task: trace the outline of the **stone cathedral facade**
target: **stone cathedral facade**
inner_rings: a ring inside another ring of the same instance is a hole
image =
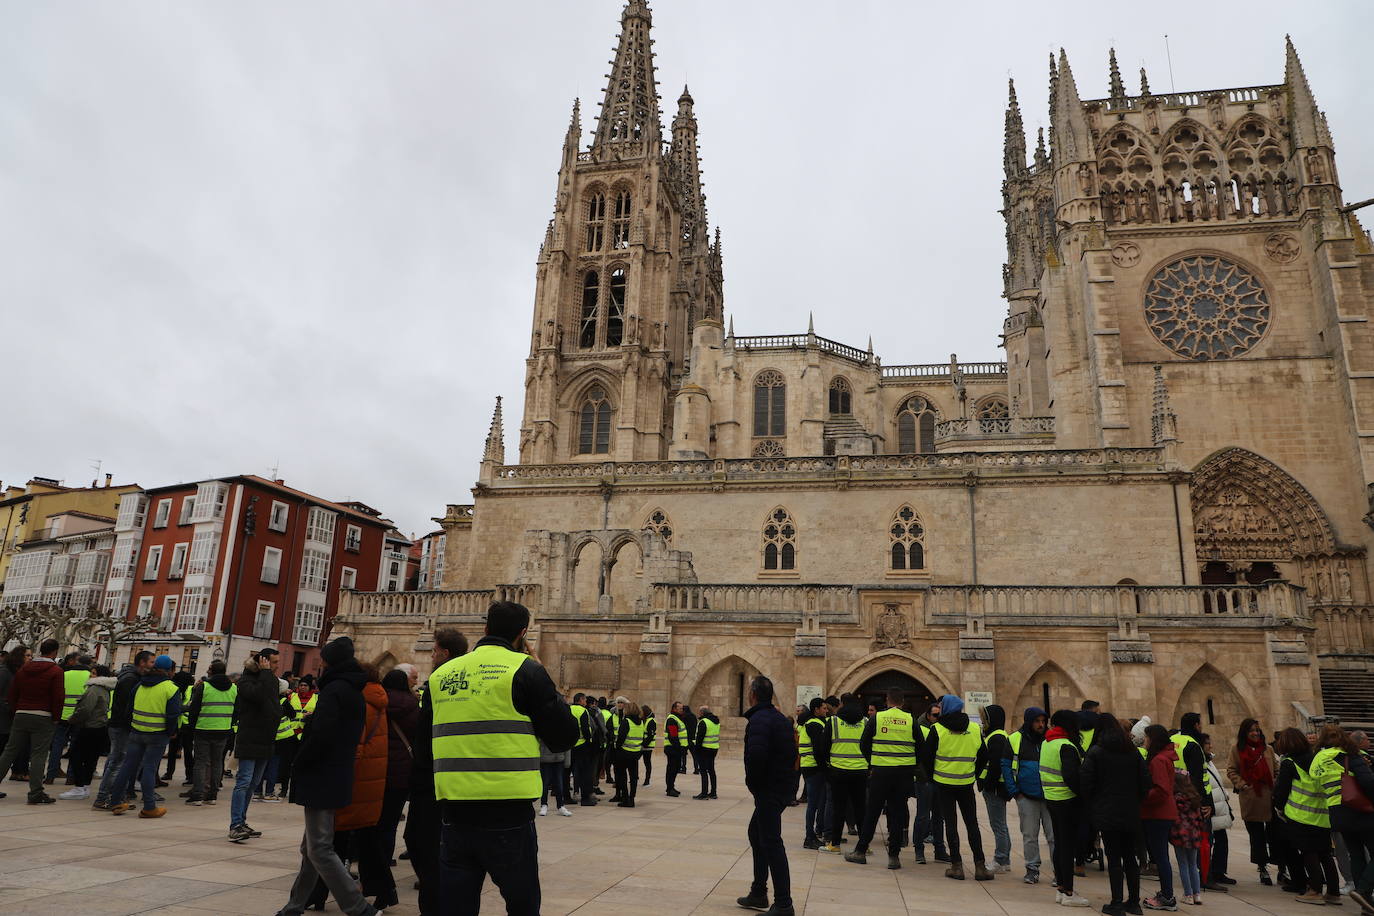
[[[576,105],[563,144],[553,213],[541,245],[516,462],[508,462],[499,400],[471,502],[448,506],[443,589],[415,594],[346,594],[336,625],[376,658],[426,662],[434,627],[453,623],[474,636],[493,597],[518,598],[533,610],[536,651],[562,688],[628,696],[662,710],[672,699],[713,705],[737,731],[748,676],[768,673],[784,698],[902,686],[915,697],[948,693],[1057,708],[1093,697],[1114,711],[1175,722],[1188,709],[1228,736],[1247,714],[1273,729],[1324,714],[1369,722],[1374,666],[1368,550],[1374,541],[1374,253],[1340,187],[1332,135],[1290,42],[1273,85],[1164,94],[1128,92],[1111,55],[1106,97],[1083,99],[1066,54],[1050,59],[1050,130],[1029,149],[1013,87],[1005,117],[1006,318],[999,332],[1003,361],[900,364],[815,332],[740,337],[725,319],[722,239],[706,217],[693,97],[684,90],[666,132],[655,81],[648,5],[630,0],[590,146]]]

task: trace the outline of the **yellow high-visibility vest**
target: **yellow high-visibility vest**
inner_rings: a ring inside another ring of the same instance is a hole
[[[830,767],[843,770],[868,770],[868,763],[861,752],[860,741],[867,720],[851,725],[836,715],[828,719],[831,736]]]
[[[64,702],[61,714],[61,721],[65,722],[70,718],[84,691],[91,674],[90,670],[80,669],[71,669],[63,672],[64,692]]]
[[[934,725],[938,738],[932,777],[936,782],[952,786],[972,785],[974,781],[977,753],[982,745],[982,735],[970,725],[963,733],[955,733],[940,723]]]
[[[135,692],[131,718],[132,729],[146,733],[157,733],[167,731],[167,710],[171,699],[179,692],[177,686],[169,679],[165,679],[152,687],[140,685]]]
[[[1067,786],[1062,770],[1062,758],[1061,749],[1066,746],[1074,748],[1075,752],[1079,752],[1077,746],[1067,738],[1056,738],[1042,743],[1040,761],[1040,777],[1044,798],[1048,801],[1066,801],[1077,797],[1076,792]]]
[[[872,750],[872,767],[914,766],[916,762],[916,746],[913,717],[902,709],[887,709],[877,713]]]
[[[513,677],[529,656],[489,643],[445,663],[430,676],[429,686],[433,712],[432,738],[436,798],[445,801],[493,800],[534,800],[542,788],[539,747],[531,719],[514,708],[512,696]]]
[[[704,733],[702,741],[700,746],[704,749],[719,750],[721,728],[718,722],[715,722],[709,719],[702,719]]]

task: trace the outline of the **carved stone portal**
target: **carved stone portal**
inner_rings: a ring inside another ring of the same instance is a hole
[[[876,621],[874,639],[872,645],[874,649],[911,649],[908,620],[896,603],[884,604],[885,611]]]

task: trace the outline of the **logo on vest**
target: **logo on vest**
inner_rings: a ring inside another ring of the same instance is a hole
[[[469,690],[469,684],[467,670],[463,668],[458,671],[447,674],[440,681],[439,686],[442,691],[449,694],[455,694],[461,691],[465,691]]]

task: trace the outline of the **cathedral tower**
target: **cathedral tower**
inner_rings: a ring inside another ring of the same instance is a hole
[[[723,293],[718,244],[710,241],[697,147],[697,127],[691,94],[682,92],[669,144],[664,142],[650,31],[653,16],[645,0],[631,0],[624,8],[618,42],[590,148],[583,150],[580,104],[575,103],[562,150],[555,209],[538,256],[534,319],[519,451],[522,464],[585,460],[650,460],[664,457],[671,437],[671,397],[689,359],[692,327],[698,319],[720,319]]]

